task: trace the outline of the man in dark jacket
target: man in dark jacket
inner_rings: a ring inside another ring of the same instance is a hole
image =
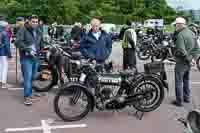
[[[32,80],[34,76],[37,72],[38,65],[37,56],[41,47],[42,35],[42,34],[38,28],[38,24],[39,24],[37,16],[33,15],[30,20],[29,24],[18,30],[16,37],[16,47],[19,48],[20,54],[20,58],[22,73],[24,80],[24,97],[25,99],[24,104],[27,105],[32,105],[32,100],[34,100],[34,98],[32,96]]]
[[[175,76],[175,84],[176,96],[176,100],[172,103],[177,106],[181,106],[183,105],[182,102],[184,102],[189,103],[191,99],[190,96],[191,91],[190,80],[191,80],[190,78],[191,64],[193,57],[192,53],[191,53],[195,46],[195,36],[192,32],[192,31],[187,28],[186,25],[186,21],[184,18],[180,17],[178,17],[175,22],[177,35],[175,42],[176,48],[175,57],[176,57]]]
[[[97,63],[104,63],[109,57],[111,53],[112,49],[112,42],[111,38],[105,31],[101,30],[100,29],[100,24],[101,24],[100,20],[95,18],[96,19],[92,19],[91,24],[92,28],[90,32],[86,35],[85,35],[81,41],[80,45],[80,49],[81,53],[85,58],[92,59],[96,60]]]

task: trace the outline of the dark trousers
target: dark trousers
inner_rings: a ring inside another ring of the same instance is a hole
[[[188,64],[183,64],[177,63],[175,67],[175,85],[176,99],[177,101],[182,102],[183,100],[183,98],[189,100],[190,98],[191,89],[190,86],[190,76],[191,66]]]
[[[132,68],[136,68],[136,53],[135,49],[129,48],[125,49],[123,49],[123,69],[125,70],[129,68],[132,69]]]

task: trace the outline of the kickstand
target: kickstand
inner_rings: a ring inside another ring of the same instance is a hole
[[[142,120],[143,116],[144,116],[144,112],[138,111],[136,111],[134,115],[134,117],[135,115],[137,119]]]

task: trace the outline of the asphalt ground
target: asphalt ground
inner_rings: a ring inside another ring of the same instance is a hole
[[[117,113],[106,111],[103,112],[97,111],[89,113],[87,117],[80,121],[76,122],[64,122],[58,117],[54,111],[53,105],[53,101],[55,96],[55,92],[56,88],[42,97],[31,106],[30,107],[24,106],[23,101],[23,88],[16,81],[16,65],[15,58],[9,61],[9,68],[8,81],[11,86],[7,89],[0,89],[0,133],[14,132],[19,133],[83,133],[101,133],[105,132],[118,133],[124,132],[125,133],[183,133],[184,127],[177,119],[181,117],[185,117],[190,110],[194,108],[200,108],[200,76],[199,72],[194,69],[192,71],[192,103],[188,104],[184,104],[184,107],[179,108],[172,105],[170,103],[174,98],[174,78],[173,65],[168,64],[166,67],[170,92],[168,94],[165,99],[163,103],[156,111],[149,113],[145,113],[142,120],[138,120],[134,115],[135,110],[132,108],[127,108]],[[114,44],[111,58],[114,62],[115,66],[120,67],[122,60],[122,54],[121,49],[119,44]],[[143,67],[144,62],[138,60],[138,67],[139,71],[143,70],[142,65]],[[71,125],[86,126],[81,128],[77,127],[73,128],[69,128],[65,127]],[[18,64],[18,79],[20,79],[20,67]],[[87,125],[80,125],[85,124]]]

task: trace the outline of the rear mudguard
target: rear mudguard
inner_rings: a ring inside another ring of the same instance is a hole
[[[136,82],[138,80],[139,82],[139,79],[143,78],[148,76],[149,77],[155,78],[161,83],[163,87],[167,89],[167,92],[169,92],[169,89],[167,81],[163,79],[163,77],[161,75],[153,73],[149,74],[144,73],[140,73],[137,77],[136,75],[136,80],[137,78]]]
[[[164,80],[162,76],[158,74],[152,73],[153,74],[149,74],[147,75],[154,76],[152,77],[159,79],[157,80],[161,80],[160,81],[164,87],[165,88],[167,89],[167,92],[169,92],[169,89],[168,84],[166,80]]]
[[[85,86],[85,85],[78,82],[69,82],[65,84],[61,87],[61,91],[63,89],[65,89],[71,86],[75,86],[79,87],[87,94],[89,98],[91,98],[92,103],[91,110],[93,113],[95,106],[95,102],[96,104],[95,99],[95,98],[91,91],[88,89],[89,88]]]

